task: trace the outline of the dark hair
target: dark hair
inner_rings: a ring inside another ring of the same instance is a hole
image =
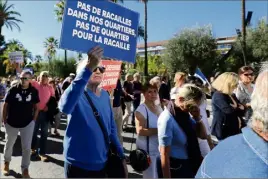
[[[162,79],[160,80],[165,81],[167,80],[167,77],[166,76],[162,76]]]
[[[199,78],[195,76],[188,76],[186,80],[186,83],[195,85],[199,87],[203,87],[203,81]]]
[[[239,67],[238,74],[239,75],[246,73],[245,72],[250,70],[254,72],[254,69],[252,67],[248,66],[244,66],[240,68]]]
[[[21,75],[27,75],[32,76],[32,73],[29,71],[23,71],[22,70]]]
[[[151,84],[148,82],[146,82],[142,87],[142,92],[145,93],[146,92],[150,89],[154,89],[158,90],[157,85],[153,84]]]

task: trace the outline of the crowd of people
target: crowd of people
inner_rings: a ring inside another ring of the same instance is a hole
[[[4,160],[3,175],[9,175],[12,152],[18,133],[21,137],[22,155],[21,168],[23,178],[29,178],[30,155],[38,156],[42,161],[47,162],[46,149],[47,138],[54,126],[54,135],[59,135],[58,129],[62,115],[67,115],[67,126],[64,138],[64,169],[66,178],[102,178],[114,176],[120,178],[128,176],[127,164],[143,166],[144,162],[149,164],[141,170],[144,178],[206,178],[217,177],[228,178],[243,177],[247,178],[254,177],[268,178],[268,65],[264,64],[259,74],[250,66],[241,67],[237,73],[225,72],[214,77],[209,84],[198,77],[181,72],[176,73],[174,79],[174,85],[172,89],[169,76],[155,77],[145,83],[141,83],[141,76],[137,73],[133,75],[127,74],[123,83],[118,79],[115,90],[105,91],[99,87],[106,69],[100,64],[103,51],[100,47],[94,47],[88,54],[88,59],[82,60],[77,65],[76,75],[71,73],[66,79],[50,78],[48,72],[43,71],[35,80],[29,71],[22,71],[18,80],[10,80],[9,86],[0,85],[0,97],[3,101],[2,120],[6,130],[6,144],[4,150]],[[147,156],[145,162],[144,155],[136,155],[135,159],[128,157],[124,154],[122,133],[128,130],[131,124],[136,129],[136,147]],[[208,98],[211,98],[212,112],[212,124],[210,125],[208,119],[211,115],[207,109]],[[37,137],[39,129],[41,129],[39,146],[37,146]],[[218,139],[217,146],[212,139],[212,135]],[[115,165],[116,161],[120,161],[116,166],[110,166],[111,161]]]

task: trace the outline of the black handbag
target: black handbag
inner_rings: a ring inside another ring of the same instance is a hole
[[[137,149],[130,152],[129,161],[130,159],[130,164],[134,170],[140,172],[144,171],[149,168],[150,164],[151,164],[151,160],[149,154],[149,136],[146,137],[147,147],[147,151],[146,151],[142,149]],[[145,107],[145,108],[147,116],[147,128],[149,128],[149,119],[148,112],[146,106]],[[133,136],[131,145],[131,149],[132,151],[132,146],[134,138],[134,130],[133,132]]]
[[[126,178],[125,173],[125,169],[122,160],[119,156],[115,146],[110,142],[109,138],[108,133],[102,123],[101,118],[98,111],[94,105],[90,97],[86,91],[84,91],[84,93],[93,111],[93,113],[103,133],[106,144],[109,147],[108,158],[106,165],[106,173],[108,178]]]

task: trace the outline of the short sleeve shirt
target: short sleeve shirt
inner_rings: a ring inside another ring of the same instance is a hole
[[[20,84],[14,86],[10,88],[5,97],[4,101],[9,104],[8,105],[7,118],[7,123],[11,126],[15,128],[23,128],[27,126],[33,119],[34,113],[34,105],[38,103],[39,101],[38,91],[33,87],[31,86],[27,89],[22,89]]]

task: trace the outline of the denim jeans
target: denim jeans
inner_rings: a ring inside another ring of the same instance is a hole
[[[43,111],[40,111],[36,122],[35,125],[34,133],[33,134],[32,145],[32,149],[37,149],[37,137],[39,129],[40,127],[41,129],[40,147],[39,154],[41,155],[45,155],[46,153],[46,146],[47,142],[48,132],[49,121],[47,117],[47,113]]]
[[[105,169],[100,171],[90,171],[83,169],[80,168],[72,165],[65,162],[64,166],[65,178],[106,178],[106,174]]]

